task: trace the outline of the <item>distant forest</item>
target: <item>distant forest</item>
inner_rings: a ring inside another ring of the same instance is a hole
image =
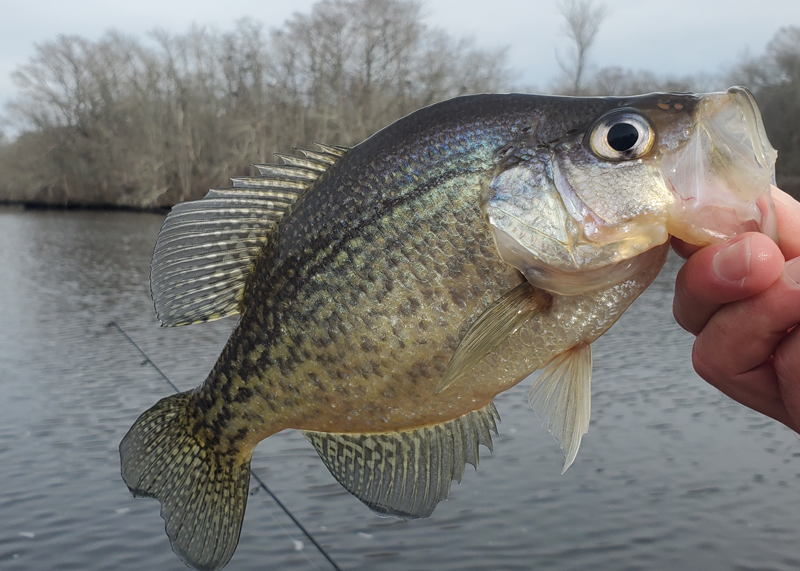
[[[111,31],[97,41],[66,35],[36,46],[36,54],[13,74],[20,96],[6,109],[5,120],[17,126],[13,140],[0,135],[0,202],[82,207],[103,206],[155,209],[203,196],[210,187],[228,186],[228,177],[251,173],[250,163],[273,162],[273,152],[290,152],[293,145],[308,146],[314,141],[351,146],[398,118],[418,108],[459,94],[508,91],[514,88],[503,50],[487,50],[422,24],[420,4],[407,0],[322,0],[307,14],[296,14],[280,28],[269,31],[248,19],[227,33],[197,27],[178,37],[155,31],[144,41]],[[575,36],[575,58],[562,64],[565,74],[549,91],[562,94],[617,95],[662,91],[715,91],[737,83],[750,86],[759,101],[769,138],[778,151],[778,185],[800,197],[800,26],[779,29],[762,55],[748,59],[724,74],[664,79],[651,73],[611,67],[587,74],[586,57],[593,35],[585,45]],[[605,16],[598,10],[593,34]]]

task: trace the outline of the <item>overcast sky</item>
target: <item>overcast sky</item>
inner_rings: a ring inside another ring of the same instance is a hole
[[[800,25],[800,0],[595,0],[608,6],[609,13],[600,30],[592,56],[592,63],[598,67],[615,65],[633,69],[646,69],[659,74],[683,75],[704,71],[714,73],[737,62],[744,53],[760,54],[769,40],[781,26]],[[252,18],[270,28],[278,27],[296,11],[307,12],[316,0],[125,0],[2,0],[4,6],[0,12],[0,105],[16,95],[10,73],[32,55],[35,43],[53,39],[59,34],[76,34],[95,40],[112,27],[126,34],[142,37],[155,27],[175,33],[184,33],[192,23],[229,31],[240,18]],[[559,73],[554,54],[555,47],[566,48],[562,19],[553,0],[428,0],[422,5],[426,24],[441,28],[458,37],[471,35],[481,47],[509,47],[509,63],[515,75],[517,87],[546,88]]]

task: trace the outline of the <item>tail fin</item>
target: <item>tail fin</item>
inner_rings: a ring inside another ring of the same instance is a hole
[[[190,394],[180,393],[163,399],[139,417],[120,444],[120,451],[123,479],[134,495],[158,498],[161,503],[161,512],[173,550],[186,564],[199,570],[213,571],[223,568],[232,556],[238,543],[249,487],[249,457],[244,461],[239,457],[218,454],[195,438],[187,410]]]

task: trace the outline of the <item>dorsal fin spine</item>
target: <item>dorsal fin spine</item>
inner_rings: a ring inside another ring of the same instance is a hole
[[[253,167],[257,169],[260,175],[269,177],[284,178],[301,181],[309,181],[313,182],[319,175],[318,171],[313,171],[302,167],[282,165],[264,164],[254,164]]]
[[[234,177],[230,179],[234,188],[254,188],[275,187],[285,189],[289,189],[306,190],[310,184],[308,181],[303,181],[291,179],[271,177],[257,177]]]
[[[313,159],[297,157],[298,156],[279,153],[275,153],[275,156],[279,157],[286,165],[301,167],[319,173],[326,171],[329,164],[313,160]]]
[[[334,145],[328,145],[317,142],[313,143],[324,152],[330,155],[333,155],[337,157],[342,157],[348,149],[347,147],[343,147]]]
[[[228,202],[236,204],[249,200],[281,200],[287,203],[289,206],[293,204],[300,192],[291,188],[271,186],[264,186],[259,188],[255,187],[239,187],[235,188],[236,194],[242,199]],[[211,200],[229,195],[233,189],[210,189],[206,199]]]
[[[183,225],[189,228],[189,232],[180,233],[174,231],[163,237],[163,246],[173,248],[172,244],[177,242],[184,241],[188,239],[199,239],[205,237],[215,237],[221,234],[222,230],[215,230],[207,229],[204,231],[196,231],[190,223]],[[281,216],[277,216],[273,219],[264,221],[257,227],[251,227],[248,232],[259,234],[270,231],[277,223]],[[244,227],[240,227],[240,232],[245,232]],[[224,224],[231,225],[230,220]]]
[[[199,252],[199,254],[185,256],[180,259],[183,261],[189,261],[203,259],[213,259],[217,257],[221,258],[260,247],[260,240],[251,246],[227,248],[224,252],[218,252],[211,253],[205,252],[206,248],[204,245],[197,245],[181,248],[165,248],[166,253],[173,251],[180,251],[184,253],[191,252]],[[238,245],[239,244],[247,244],[240,240],[225,240],[214,243],[219,246],[226,246],[230,244]],[[154,268],[167,267],[160,265],[153,265]],[[250,240],[251,244],[255,240]]]
[[[323,152],[319,152],[301,148],[295,148],[307,157],[318,161],[325,164],[330,165],[334,164],[339,157],[335,155]]]
[[[234,268],[238,267],[235,260],[230,260],[232,261],[221,262],[217,264],[209,264],[201,268],[185,270],[177,272],[183,274],[191,274],[194,272],[201,272],[204,270],[221,270],[227,268]],[[192,278],[198,282],[211,280],[218,276],[212,274],[210,275],[202,275]],[[176,272],[170,272],[173,274]]]

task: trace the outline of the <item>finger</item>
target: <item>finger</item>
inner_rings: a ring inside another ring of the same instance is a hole
[[[800,255],[800,203],[783,191],[772,185],[771,193],[776,209],[780,245],[786,259],[790,259]],[[677,238],[671,237],[671,244],[675,252],[684,259],[688,258],[701,248],[687,243]]]
[[[800,203],[786,193],[775,187],[772,187],[772,195],[776,208],[776,212],[778,224],[780,246],[786,259],[792,259],[800,256]]]
[[[758,233],[747,233],[736,237],[726,243],[703,248],[690,257],[678,273],[673,308],[675,319],[685,330],[697,335],[723,304],[743,299],[763,292],[781,276],[785,260],[779,248],[765,235]]]
[[[772,357],[777,348],[789,335],[789,331],[800,322],[800,257],[786,264],[786,270],[776,282],[765,291],[755,296],[728,304],[715,313],[697,337],[693,353],[694,369],[705,379],[725,392],[742,390],[746,392],[753,389],[747,385],[752,381],[754,372],[764,373],[765,367],[773,368]],[[781,371],[785,370],[787,357],[782,356]]]
[[[775,351],[774,360],[774,366],[781,394],[793,425],[788,425],[800,433],[800,327],[796,327],[781,343]]]
[[[716,374],[707,374],[701,375],[707,382],[734,400],[760,413],[779,421],[797,431],[798,427],[788,410],[772,360],[768,360],[752,370],[742,374],[734,379],[729,379]],[[696,345],[692,355],[694,366],[702,369],[701,360]]]
[[[695,344],[692,357],[695,367],[703,371],[703,378],[722,392],[738,402],[772,418],[784,424],[796,432],[800,432],[800,355],[800,328],[795,327],[779,344],[775,351],[773,359],[765,361],[757,367],[732,379],[725,378],[716,372],[711,373],[703,369],[702,348]]]
[[[701,248],[701,247],[690,244],[679,239],[675,237],[671,237],[670,241],[673,249],[681,258],[687,259]]]

